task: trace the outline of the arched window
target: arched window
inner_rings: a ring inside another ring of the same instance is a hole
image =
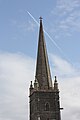
[[[48,111],[49,111],[50,107],[49,103],[46,103],[45,106],[45,110]]]

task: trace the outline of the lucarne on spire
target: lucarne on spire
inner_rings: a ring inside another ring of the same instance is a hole
[[[40,22],[39,37],[38,47],[37,60],[36,71],[36,75],[35,76],[37,80],[39,85],[39,89],[51,89],[52,87],[52,83],[50,69],[48,59],[47,51],[44,37],[44,34],[42,22],[42,17],[40,17]]]

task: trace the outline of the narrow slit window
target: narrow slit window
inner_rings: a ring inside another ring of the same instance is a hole
[[[46,111],[49,111],[50,107],[49,103],[46,103],[45,108]]]

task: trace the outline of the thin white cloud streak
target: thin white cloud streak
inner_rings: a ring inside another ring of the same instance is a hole
[[[63,35],[70,35],[68,36],[72,35],[72,32],[76,31],[80,31],[80,21],[79,23],[80,19],[80,0],[57,0],[55,8],[53,9],[51,13],[53,14],[56,19],[54,27],[56,28],[55,30],[55,32],[56,30],[55,35],[56,33],[55,38],[59,38],[57,37],[61,35],[65,36]],[[51,31],[54,31],[53,27]],[[58,34],[58,36],[57,36],[57,32]],[[56,24],[56,27],[55,26]]]
[[[13,25],[13,26],[17,28],[15,29],[18,29],[24,32],[31,32],[35,31],[36,26],[34,22],[29,20],[28,22],[28,19],[25,23],[25,21],[21,22],[13,19],[11,19],[9,20],[11,25]]]
[[[79,5],[80,1],[78,0],[66,0],[68,1],[64,0],[57,0],[57,7],[59,11],[60,9],[59,13],[61,10],[62,14],[64,13],[65,14],[69,12],[72,12],[75,8],[79,7]],[[63,10],[65,11],[62,11]]]
[[[35,31],[35,27],[36,27],[35,23],[31,21],[27,21],[29,22],[26,22],[18,24],[18,28],[21,29],[26,32],[29,31],[29,32],[34,31]]]
[[[27,11],[27,12],[32,19],[33,19],[35,23],[39,26],[39,24],[35,18],[33,17],[29,11]]]
[[[1,107],[0,114],[0,120],[20,120],[24,120],[29,119],[29,102],[28,98],[29,94],[29,89],[30,81],[33,80],[34,80],[34,72],[35,72],[34,68],[35,60],[27,56],[20,54],[1,53],[0,54],[0,109]],[[58,78],[60,93],[61,107],[64,107],[64,109],[62,113],[62,120],[71,120],[75,119],[76,120],[80,120],[80,106],[79,102],[80,98],[80,76],[79,71],[77,75],[77,71],[76,69],[72,67],[72,65],[65,60],[58,56],[51,54],[52,68],[53,71],[54,69],[53,75],[57,75],[58,76],[57,80]],[[54,71],[58,71],[57,73]],[[68,75],[73,74],[70,76]]]

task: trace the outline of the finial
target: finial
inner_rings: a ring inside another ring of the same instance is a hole
[[[54,85],[54,89],[55,91],[59,91],[58,86],[57,80],[55,75]]]
[[[55,75],[55,82],[57,82],[57,77]]]
[[[34,87],[37,91],[39,87],[39,86],[36,76],[35,78]]]
[[[42,19],[41,15],[39,19],[42,20],[43,18]]]
[[[32,82],[31,80],[31,84],[32,86]]]
[[[40,16],[39,20],[40,19],[41,22],[43,18]]]
[[[33,88],[32,81],[31,82],[30,88]]]

